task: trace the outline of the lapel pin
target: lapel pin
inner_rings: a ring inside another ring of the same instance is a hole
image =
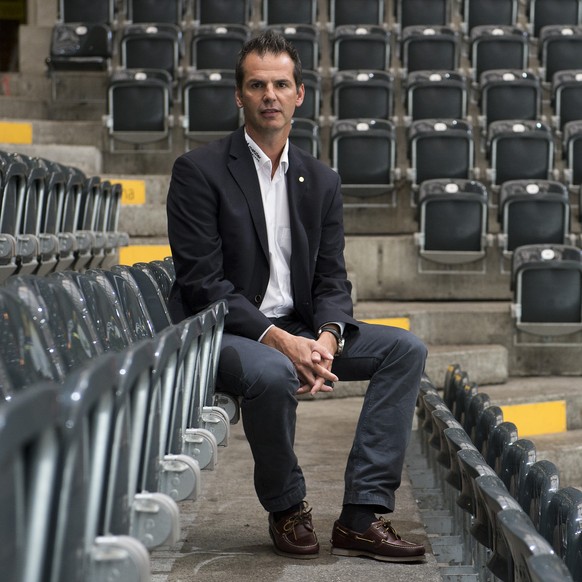
[[[299,177],[299,182],[303,183],[304,181],[304,177],[302,176]]]

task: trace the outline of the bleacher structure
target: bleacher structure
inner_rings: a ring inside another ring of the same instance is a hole
[[[429,344],[428,372],[443,383],[422,380],[411,480],[430,481],[453,517],[452,554],[433,539],[438,562],[465,567],[474,581],[582,581],[582,488],[559,486],[560,470],[548,460],[536,460],[535,438],[519,438],[517,425],[503,420],[503,410],[469,376],[496,384],[526,376],[582,376],[582,0],[128,0],[33,0],[37,8],[21,31],[19,74],[3,76],[0,94],[0,194],[0,329],[3,339],[0,380],[0,498],[14,501],[0,504],[0,578],[9,582],[148,581],[151,551],[179,538],[179,503],[197,498],[206,471],[212,470],[240,413],[237,400],[214,390],[217,356],[227,305],[217,304],[176,326],[170,323],[166,302],[175,275],[171,259],[124,263],[121,258],[131,245],[166,245],[165,200],[173,160],[184,151],[235,130],[245,122],[234,101],[234,59],[241,44],[259,31],[272,27],[296,44],[304,63],[305,101],[292,122],[291,139],[342,176],[347,266],[354,285],[358,318],[408,317],[413,331]],[[124,206],[124,181],[141,180],[147,193],[142,205]],[[30,140],[12,140],[3,123],[30,126]],[[449,352],[464,355],[463,367],[442,365]],[[580,429],[582,425],[572,414],[567,428]],[[456,580],[454,571],[442,569],[443,580]]]

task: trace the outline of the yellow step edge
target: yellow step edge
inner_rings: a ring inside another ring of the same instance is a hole
[[[512,422],[517,426],[518,434],[520,438],[544,434],[552,434],[566,432],[567,426],[566,410],[567,406],[565,400],[557,400],[536,403],[505,405],[499,406],[503,412],[503,417],[504,421]]]
[[[395,317],[393,318],[376,318],[364,319],[363,321],[367,323],[397,327],[410,331],[410,319],[406,317]]]
[[[31,123],[23,122],[10,122],[4,121],[0,123],[0,142],[9,144],[28,145],[33,144],[33,129]]]
[[[120,248],[119,259],[119,263],[123,265],[132,265],[138,262],[149,262],[155,260],[162,260],[166,257],[171,256],[170,245],[128,245],[130,246]]]

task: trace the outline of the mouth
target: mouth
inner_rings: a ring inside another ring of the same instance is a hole
[[[281,112],[277,109],[273,108],[269,108],[261,111],[261,115],[265,117],[274,117],[280,113]]]

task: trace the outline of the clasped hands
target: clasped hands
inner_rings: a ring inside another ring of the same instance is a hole
[[[332,334],[324,332],[317,340],[293,335],[277,327],[271,327],[262,340],[266,344],[278,350],[287,356],[293,363],[296,369],[301,384],[296,394],[304,394],[309,393],[314,396],[318,392],[331,392],[334,388],[326,384],[325,381],[334,382],[338,381],[338,377],[331,372],[334,355],[337,348],[337,342]]]

